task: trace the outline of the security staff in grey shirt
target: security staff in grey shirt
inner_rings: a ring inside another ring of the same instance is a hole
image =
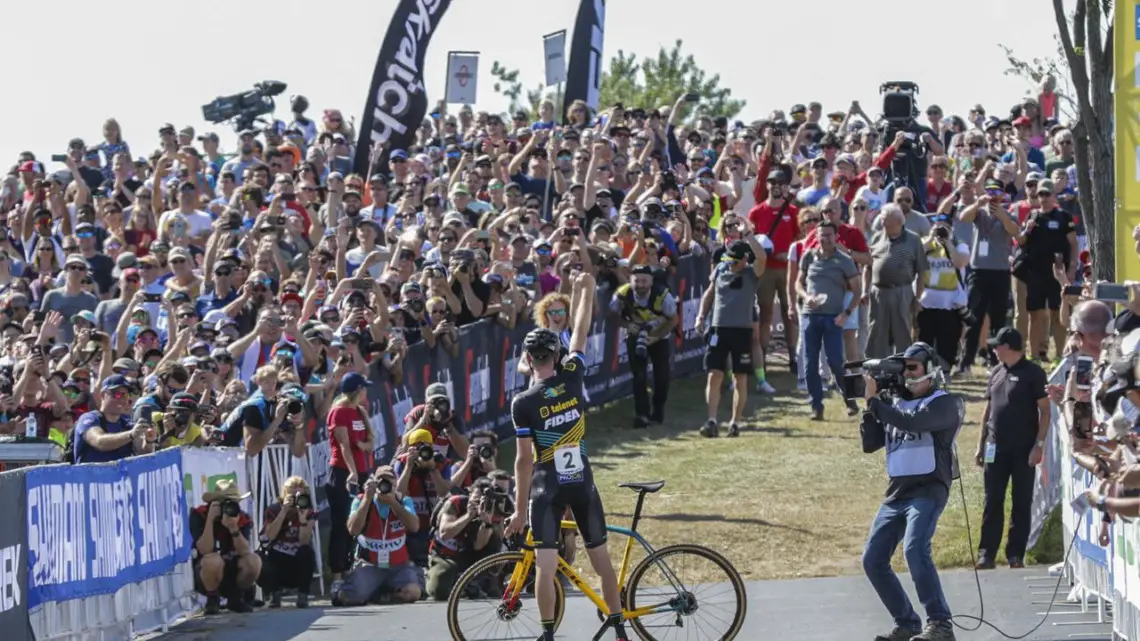
[[[747,219],[741,219],[745,228],[743,238],[732,243],[714,268],[711,286],[706,288],[695,324],[697,331],[703,331],[710,307],[712,311],[711,327],[705,335],[707,349],[704,360],[708,375],[706,398],[708,405],[708,419],[699,431],[704,437],[718,436],[717,416],[724,375],[731,365],[734,381],[732,417],[727,437],[739,436],[739,427],[747,401],[748,377],[753,368],[752,356],[753,322],[760,312],[756,306],[756,293],[758,284],[765,267],[766,253],[756,238]]]
[[[874,519],[863,557],[864,571],[895,623],[894,630],[875,639],[889,641],[954,641],[950,613],[931,554],[931,540],[948,499],[949,489],[957,468],[953,453],[954,441],[961,427],[964,408],[963,400],[940,389],[943,379],[940,359],[929,345],[916,343],[891,359],[902,362],[904,387],[899,390],[878,390],[874,379],[865,374],[867,404],[861,422],[862,447],[866,454],[886,449],[886,470],[890,480],[885,498]],[[910,601],[891,565],[891,560],[901,540],[906,561],[927,618],[925,627]]]

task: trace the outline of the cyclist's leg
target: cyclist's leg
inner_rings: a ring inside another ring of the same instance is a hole
[[[607,533],[603,507],[591,474],[587,472],[584,484],[575,494],[574,500],[570,504],[592,567],[601,580],[604,599],[611,614],[621,614],[620,590],[617,581],[617,577],[606,545]]]
[[[546,633],[548,624],[552,634],[557,594],[554,583],[557,573],[560,520],[565,508],[565,503],[560,499],[558,487],[552,492],[546,488],[541,480],[537,479],[532,487],[529,513],[530,525],[535,544],[535,564],[536,568],[535,589],[541,619]]]

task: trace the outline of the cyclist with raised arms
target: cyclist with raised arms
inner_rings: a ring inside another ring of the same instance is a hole
[[[554,641],[557,561],[561,517],[568,507],[573,514],[593,568],[602,581],[602,592],[611,615],[606,624],[614,627],[618,641],[626,641],[617,579],[606,544],[607,534],[603,508],[585,451],[584,351],[591,323],[595,281],[590,274],[578,274],[573,281],[571,310],[573,314],[568,356],[557,370],[557,359],[561,346],[559,336],[547,328],[537,328],[528,333],[524,340],[525,358],[536,382],[527,390],[515,396],[511,407],[518,443],[515,465],[516,489],[515,512],[505,529],[505,536],[517,535],[529,521],[536,549],[536,592],[544,634],[535,641]]]

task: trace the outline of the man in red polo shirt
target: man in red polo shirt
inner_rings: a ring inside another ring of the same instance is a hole
[[[748,217],[756,234],[765,234],[771,240],[773,247],[766,260],[766,268],[759,281],[758,292],[760,311],[760,331],[759,344],[767,355],[770,340],[774,300],[778,295],[780,302],[780,312],[784,325],[791,369],[795,371],[796,338],[798,334],[788,313],[789,303],[787,296],[787,261],[789,248],[798,235],[798,208],[790,202],[789,177],[781,169],[770,171],[766,178],[767,198],[753,207]]]

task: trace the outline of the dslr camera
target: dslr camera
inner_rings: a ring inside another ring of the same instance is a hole
[[[223,500],[221,504],[221,512],[223,516],[234,518],[240,516],[241,512],[240,504],[236,501],[230,500]]]
[[[441,423],[449,419],[451,414],[451,408],[449,399],[438,397],[431,400],[430,405],[431,418],[433,422]]]
[[[499,521],[506,518],[512,514],[514,510],[513,503],[509,495],[497,486],[493,486],[483,491],[483,501],[482,508],[484,512],[490,514],[493,520]]]
[[[312,500],[311,495],[307,492],[298,491],[294,495],[294,506],[300,510],[307,510],[312,508]]]
[[[905,361],[899,356],[893,356],[881,359],[870,359],[845,363],[845,369],[861,368],[872,377],[875,382],[880,395],[895,395],[900,394],[906,390],[905,381],[903,374],[905,370]],[[855,400],[862,399],[865,395],[866,390],[862,374],[849,374],[844,377],[844,395],[846,400]]]
[[[417,457],[423,462],[434,461],[438,465],[442,464],[445,460],[443,455],[435,452],[434,447],[430,444],[424,443],[418,445],[416,449]]]

